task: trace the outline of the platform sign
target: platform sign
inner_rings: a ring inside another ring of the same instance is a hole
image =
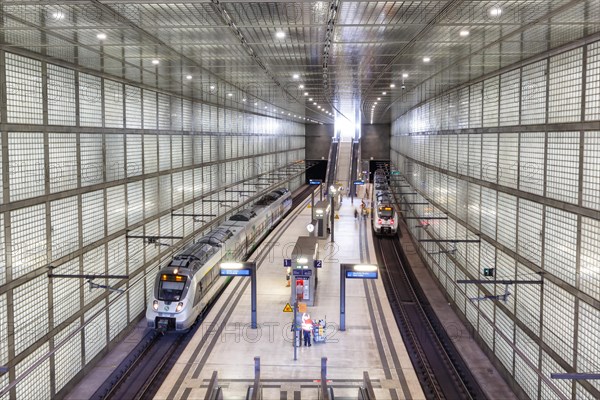
[[[308,269],[295,269],[292,271],[294,276],[301,276],[308,277],[312,276],[312,270]]]
[[[298,305],[298,311],[301,313],[306,313],[307,311],[307,304],[302,302],[299,302]]]
[[[361,180],[356,180],[352,182],[354,183],[352,184],[357,185],[364,185],[365,182]]]
[[[251,270],[249,269],[220,269],[220,276],[250,276],[251,274]]]
[[[313,267],[316,268],[322,268],[322,260],[314,260],[313,263]]]
[[[293,312],[293,309],[291,305],[289,304],[291,303],[286,303],[286,304],[283,309],[283,312]]]
[[[370,279],[377,279],[378,277],[378,271],[357,271],[347,270],[346,273],[346,278]]]
[[[320,185],[322,182],[322,180],[318,179],[309,179],[309,185]]]
[[[286,267],[291,267],[292,265],[292,260],[290,259],[283,259],[283,266]]]

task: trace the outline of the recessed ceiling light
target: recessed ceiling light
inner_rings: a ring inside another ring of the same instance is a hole
[[[403,73],[402,76],[404,78],[408,78],[409,75],[407,73]]]
[[[308,92],[304,92],[304,96],[308,96],[309,93]]]
[[[215,86],[213,85],[211,85],[210,88],[210,90],[215,90]]]
[[[300,89],[304,89],[304,85],[301,84],[297,87]]]
[[[187,74],[186,79],[191,80],[192,79],[192,75],[188,75]]]
[[[286,34],[282,31],[278,31],[277,33],[276,31],[276,37],[280,39],[281,39],[285,38]]]
[[[463,37],[469,36],[470,33],[469,30],[464,29],[459,32],[459,34],[462,38]]]
[[[107,37],[107,35],[103,33],[98,33],[97,35],[97,39],[101,40],[105,40]]]
[[[494,6],[489,9],[489,15],[493,17],[497,17],[501,16],[502,12],[502,9],[498,6]]]
[[[246,98],[243,98],[242,101],[245,102],[246,102]]]
[[[317,103],[315,102],[313,102],[313,105],[317,105]]]
[[[373,103],[376,105],[379,103],[375,102]]]
[[[376,99],[379,101],[382,99],[379,97]]]
[[[321,109],[321,106],[318,106],[318,109]]]
[[[228,97],[232,97],[234,95],[232,93],[228,93],[227,95]]]
[[[256,102],[254,104],[256,107],[258,103]]]
[[[386,95],[388,93],[384,91],[383,90],[382,95]]]
[[[281,111],[281,114],[284,114],[284,111]]]
[[[307,100],[312,101],[313,101],[313,98],[310,98]]]
[[[269,107],[266,106],[263,108],[267,109]]]
[[[287,116],[288,114],[288,116],[292,114],[288,113]]]
[[[423,62],[427,63],[431,61],[431,58],[426,56],[427,57],[423,57]]]
[[[395,84],[391,83],[393,84],[390,84],[390,88],[395,88]]]
[[[293,79],[299,79],[299,74],[293,74]]]
[[[161,62],[157,59],[153,59],[152,62],[152,64],[157,65]]]

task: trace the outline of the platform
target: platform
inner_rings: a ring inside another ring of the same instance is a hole
[[[357,391],[363,377],[363,371],[368,371],[378,399],[425,399],[393,317],[381,280],[347,280],[346,329],[343,333],[338,329],[340,308],[339,287],[340,263],[376,263],[368,220],[354,219],[354,207],[360,206],[360,201],[354,200],[354,206],[345,198],[338,213],[334,229],[335,243],[320,239],[324,264],[319,276],[315,305],[307,308],[313,320],[326,319],[326,343],[315,343],[310,347],[298,347],[295,362],[291,328],[293,314],[282,312],[290,297],[290,288],[286,286],[286,271],[283,267],[283,259],[288,257],[298,236],[308,235],[306,228],[311,219],[311,210],[305,206],[298,216],[288,216],[295,219],[279,238],[268,240],[273,246],[267,259],[259,264],[257,289],[258,295],[257,319],[258,329],[250,329],[250,293],[248,288],[238,297],[231,295],[238,285],[234,280],[211,311],[156,395],[156,399],[202,399],[213,371],[218,371],[219,384],[223,387],[225,399],[245,398],[247,387],[254,379],[254,357],[259,355],[261,362],[261,379],[264,399],[316,399],[322,357],[327,357],[328,378],[337,398],[357,398]]]

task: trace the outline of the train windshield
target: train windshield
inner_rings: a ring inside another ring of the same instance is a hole
[[[186,279],[188,279],[184,276],[178,275],[172,275],[162,274],[159,282],[158,299],[164,301],[179,301],[181,298],[185,287]]]
[[[383,218],[389,218],[393,217],[393,208],[389,207],[380,207],[379,210],[379,216]]]

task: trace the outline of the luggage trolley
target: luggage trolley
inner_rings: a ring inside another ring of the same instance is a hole
[[[319,320],[318,322],[313,324],[313,341],[316,343],[325,343],[326,339],[325,332],[326,327],[326,323],[325,320]]]

